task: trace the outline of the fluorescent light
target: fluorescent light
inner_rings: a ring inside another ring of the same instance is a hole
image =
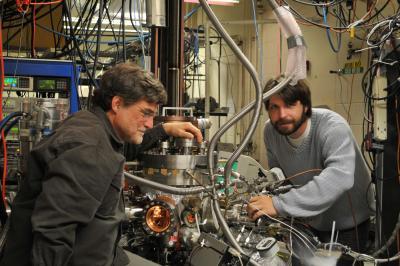
[[[239,3],[239,0],[210,0],[207,2],[211,5],[219,5],[232,6]],[[199,3],[199,1],[197,0],[184,0],[184,2],[189,3]]]

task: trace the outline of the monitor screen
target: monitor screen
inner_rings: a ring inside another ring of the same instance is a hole
[[[18,86],[18,81],[17,77],[5,77],[4,80],[4,86],[6,87],[17,88]]]
[[[38,85],[37,89],[40,90],[55,90],[56,88],[56,81],[53,79],[45,80],[47,79],[41,79],[39,80],[38,81]]]

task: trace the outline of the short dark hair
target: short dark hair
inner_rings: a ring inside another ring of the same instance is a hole
[[[285,104],[290,106],[295,104],[299,100],[303,106],[307,107],[306,116],[310,118],[312,114],[312,110],[311,93],[309,87],[305,80],[300,80],[294,85],[287,84],[278,92],[275,95],[279,96],[283,100]],[[264,93],[270,90],[277,85],[281,81],[278,79],[270,79],[267,83],[264,88]],[[264,101],[266,110],[268,111],[269,105],[269,99]]]
[[[120,63],[108,70],[102,75],[100,83],[100,88],[94,90],[94,92],[92,101],[95,106],[99,106],[105,111],[111,110],[111,103],[114,96],[118,96],[124,99],[124,104],[130,105],[140,100],[145,100],[152,103],[163,104],[167,103],[167,94],[163,85],[159,80],[155,79],[151,73],[133,63]]]

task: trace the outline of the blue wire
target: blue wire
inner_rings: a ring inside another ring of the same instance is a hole
[[[338,33],[339,37],[338,35],[337,41],[338,45],[337,50],[334,46],[331,38],[330,31],[330,30],[327,26],[326,30],[327,36],[331,49],[336,53],[338,53],[340,51],[341,45],[341,33]],[[326,8],[324,7],[322,7],[323,18],[325,25],[329,25],[327,23],[327,15]]]
[[[74,39],[71,36],[60,32],[58,32],[46,27],[39,24],[36,25],[41,28],[42,28],[47,31],[51,32],[64,37],[68,39]],[[114,45],[118,43],[118,44],[122,44],[122,42],[112,41],[110,42],[99,42],[102,44]],[[80,38],[74,38],[78,41],[81,42],[92,43],[96,43],[96,41],[85,40]],[[138,40],[140,38],[136,37],[125,41],[127,43]],[[146,33],[148,34],[142,34],[145,35],[146,37],[150,34]]]
[[[24,116],[22,115],[25,113],[19,111],[11,113],[0,121],[0,132],[4,127],[12,118],[20,116]]]
[[[185,23],[192,15],[196,13],[201,6],[199,3],[197,6],[193,8],[190,12],[185,15],[184,19]]]

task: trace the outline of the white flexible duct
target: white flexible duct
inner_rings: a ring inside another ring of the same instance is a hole
[[[286,67],[285,76],[291,76],[291,80],[290,84],[295,85],[299,79],[306,79],[306,46],[300,28],[292,14],[289,12],[288,7],[281,6],[273,10],[283,33],[286,38],[288,42],[288,55]]]

